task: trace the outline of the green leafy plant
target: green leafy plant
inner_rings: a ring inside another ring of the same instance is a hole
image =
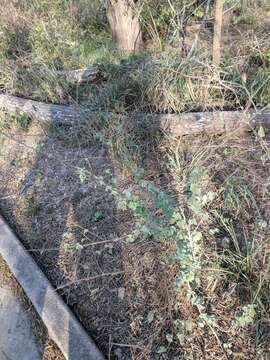
[[[203,251],[202,247],[203,235],[199,225],[200,217],[207,218],[203,209],[207,202],[212,200],[213,195],[211,192],[204,195],[200,187],[201,180],[205,173],[200,169],[195,168],[191,173],[189,179],[189,188],[188,213],[185,213],[184,209],[179,208],[171,196],[156,186],[152,181],[142,179],[143,171],[139,170],[135,175],[136,189],[132,188],[128,188],[120,190],[117,186],[118,182],[115,178],[110,185],[102,178],[89,173],[84,169],[80,170],[79,175],[82,182],[89,178],[94,179],[98,184],[103,187],[112,195],[116,202],[118,209],[122,211],[130,210],[135,218],[135,223],[132,232],[127,235],[127,242],[133,242],[140,238],[146,239],[150,237],[164,244],[174,244],[175,251],[166,259],[179,265],[179,271],[176,277],[176,291],[180,290],[184,287],[186,288],[192,305],[196,307],[199,312],[199,317],[201,322],[210,326],[215,326],[216,322],[214,316],[208,316],[206,309],[205,302],[202,296],[197,293],[200,283],[200,279],[202,268],[202,262],[201,260]]]

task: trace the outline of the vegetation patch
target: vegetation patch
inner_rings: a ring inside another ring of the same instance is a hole
[[[263,126],[244,134],[239,132],[220,136],[190,136],[175,138],[158,131],[150,132],[143,120],[138,125],[128,120],[130,112],[178,113],[199,111],[264,109],[270,102],[270,63],[269,36],[268,3],[264,1],[228,1],[224,2],[221,61],[219,65],[212,61],[212,44],[215,31],[214,6],[218,1],[148,0],[139,8],[140,2],[134,2],[129,11],[136,18],[143,47],[136,52],[117,50],[116,45],[126,45],[126,39],[117,40],[117,29],[110,29],[105,2],[84,0],[20,1],[1,1],[0,8],[0,88],[2,92],[50,103],[79,105],[95,110],[96,118],[91,122],[87,120],[69,127],[62,125],[43,128],[21,112],[0,115],[0,204],[1,210],[56,289],[109,359],[125,360],[162,359],[266,359],[269,353],[269,243],[270,229],[269,206],[269,133]],[[57,72],[84,68],[92,64],[97,65],[104,76],[88,83],[70,84]]]

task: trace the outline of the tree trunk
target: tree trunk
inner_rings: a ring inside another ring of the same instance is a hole
[[[221,36],[222,28],[223,10],[223,6],[224,0],[217,0],[215,1],[214,28],[213,49],[213,64],[218,67],[220,65],[221,57]]]
[[[139,22],[139,10],[138,1],[134,0],[108,0],[107,13],[108,20],[110,24],[112,31],[113,41],[116,45],[117,49],[125,51],[136,51],[142,48],[143,43],[142,40],[142,35]]]
[[[251,111],[225,111],[207,112],[174,114],[160,114],[132,113],[126,116],[110,112],[102,115],[108,117],[108,119],[121,116],[125,116],[126,121],[132,121],[134,126],[146,126],[150,131],[161,130],[175,136],[209,134],[238,133],[244,131],[250,131],[255,128],[261,126],[266,129],[270,129],[270,107],[261,112]],[[91,111],[91,109],[80,107],[49,104],[25,99],[10,95],[0,94],[0,109],[12,114],[17,111],[25,113],[32,118],[36,119],[42,123],[52,125],[67,125],[94,124],[99,116],[100,112]]]

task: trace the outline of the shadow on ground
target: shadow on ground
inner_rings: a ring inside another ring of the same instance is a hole
[[[138,247],[126,247],[122,239],[132,226],[130,215],[117,210],[113,199],[104,188],[93,181],[80,181],[80,168],[105,178],[112,177],[122,179],[123,172],[108,152],[107,148],[99,142],[80,148],[78,141],[71,145],[63,135],[64,129],[42,129],[34,121],[26,132],[15,130],[2,137],[1,156],[1,195],[0,204],[3,214],[21,238],[23,243],[54,286],[59,289],[59,293],[104,353],[119,359],[128,359],[148,343],[141,338],[144,325],[141,318],[129,318],[130,310],[136,314],[147,314],[147,306],[145,302],[151,299],[147,293],[136,294],[141,281],[148,281],[140,262],[145,254],[151,255],[150,262],[154,261],[156,245],[150,240],[147,246],[138,243]],[[158,162],[159,150],[147,164],[147,175],[154,179],[156,171],[153,164]],[[160,279],[157,275],[150,287],[153,291]],[[134,310],[128,302],[134,295],[136,299]],[[132,283],[133,276],[138,283]],[[143,155],[140,160],[144,162]]]

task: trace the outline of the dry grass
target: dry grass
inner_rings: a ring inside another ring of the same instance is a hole
[[[37,124],[17,114],[8,119],[3,115],[0,122],[0,203],[1,209],[52,283],[109,359],[163,360],[188,359],[267,359],[269,352],[269,242],[270,230],[269,207],[269,134],[231,134],[227,136],[173,139],[164,134],[151,134],[144,128],[136,128],[121,115],[133,110],[168,112],[232,108],[263,107],[269,104],[269,36],[266,24],[247,23],[244,19],[228,27],[229,41],[225,41],[224,63],[218,76],[209,59],[209,52],[200,46],[190,59],[179,58],[179,51],[168,45],[162,53],[148,53],[137,56],[109,55],[107,44],[97,55],[95,44],[87,41],[90,29],[100,26],[87,24],[87,16],[80,25],[81,11],[77,6],[65,9],[75,22],[66,23],[59,8],[52,6],[46,16],[43,2],[30,23],[29,7],[18,8],[13,1],[5,4],[8,13],[0,18],[6,27],[0,35],[2,50],[0,87],[5,91],[41,100],[65,103],[82,102],[93,108],[108,111],[115,110],[118,114],[109,121],[101,115],[94,124],[77,124],[72,129],[64,128],[41,129]],[[88,64],[91,59],[104,59],[104,54],[109,57],[104,65],[108,76],[104,82],[73,89],[55,79],[54,71]],[[184,235],[181,243],[195,256],[190,265],[176,238],[182,231]],[[181,227],[165,214],[167,209],[181,215]],[[177,286],[176,280],[186,272],[195,277]],[[80,29],[82,44],[79,55],[74,30]],[[209,44],[209,32],[206,28],[202,35],[204,44]],[[107,29],[102,28],[101,34],[108,40]],[[129,205],[128,210],[119,209],[125,201]],[[138,196],[134,204],[130,202],[131,195]],[[172,258],[178,251],[181,256],[177,260]],[[90,48],[87,56],[84,51],[89,44]],[[29,41],[20,41],[26,34]],[[98,42],[104,41],[94,33]],[[172,202],[164,202],[168,195]],[[179,226],[178,232],[169,232]],[[195,235],[197,243],[191,241]],[[112,193],[115,187],[118,195]]]
[[[110,36],[104,16],[104,9],[97,1],[89,6],[98,12],[96,19],[83,12],[84,1],[80,0],[76,5],[72,0],[69,5],[59,2],[53,2],[48,7],[45,2],[35,2],[31,5],[20,4],[14,1],[1,3],[3,15],[0,20],[3,29],[0,35],[1,60],[0,73],[0,87],[7,92],[48,102],[66,103],[81,102],[94,109],[124,111],[137,110],[161,112],[175,112],[204,110],[245,108],[254,105],[260,108],[269,104],[269,22],[267,17],[262,17],[262,11],[267,11],[267,7],[253,5],[252,11],[261,21],[259,25],[253,22],[243,23],[243,16],[248,13],[233,13],[229,24],[224,31],[223,60],[219,77],[211,64],[211,56],[210,52],[212,37],[211,29],[204,29],[194,55],[188,58],[179,53],[178,45],[165,46],[163,51],[155,51],[149,46],[144,53],[132,56],[111,50]],[[71,87],[56,78],[55,70],[83,67],[96,62],[103,64],[108,74],[106,82],[98,84],[89,84],[80,88]],[[194,30],[187,34],[186,42],[193,41]],[[188,24],[192,27],[196,19],[191,16]]]

